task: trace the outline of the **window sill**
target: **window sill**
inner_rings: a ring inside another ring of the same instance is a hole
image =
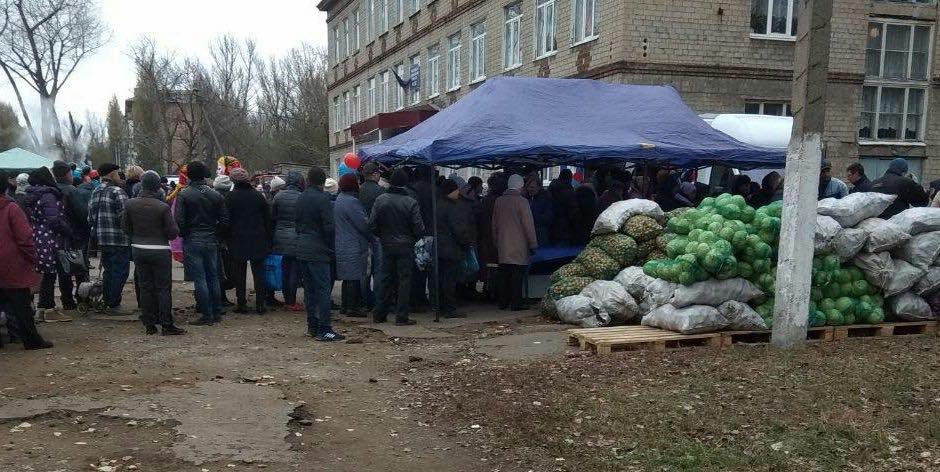
[[[912,141],[873,141],[859,140],[858,143],[861,146],[896,146],[919,147],[926,147],[926,143],[922,142]]]
[[[789,42],[795,42],[796,40],[795,36],[790,36],[783,34],[766,34],[750,33],[750,38],[760,40],[778,41]]]
[[[517,64],[504,68],[503,72],[508,72],[521,68],[523,64],[522,63],[518,63],[520,64]]]
[[[409,14],[409,18],[412,18],[419,14],[421,10],[419,9],[415,11],[414,11]]]
[[[595,41],[599,39],[599,35],[595,35],[593,36],[587,37],[577,42],[573,43],[570,47],[572,48],[585,44]]]
[[[440,96],[440,94],[439,92],[437,93],[432,94],[427,97],[428,100],[436,98]]]
[[[485,81],[487,77],[485,75],[480,77],[479,77],[470,81],[468,84],[468,85],[472,85],[480,83]]]
[[[549,52],[540,56],[536,57],[533,61],[537,61],[551,57],[555,56],[557,53],[557,49],[553,51]]]
[[[447,90],[446,89],[446,93],[451,93],[456,92],[460,90],[461,86],[455,86],[457,87],[453,87]]]

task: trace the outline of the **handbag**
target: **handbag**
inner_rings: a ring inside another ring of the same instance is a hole
[[[60,249],[58,252],[58,259],[64,273],[71,275],[75,275],[83,273],[87,271],[87,267],[85,262],[83,250],[79,249]]]
[[[458,270],[458,275],[460,283],[469,283],[477,280],[479,276],[480,266],[475,248],[470,247],[463,260],[459,263]]]

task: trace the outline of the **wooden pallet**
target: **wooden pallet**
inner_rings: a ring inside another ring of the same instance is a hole
[[[593,350],[599,355],[609,354],[615,350],[645,350],[663,351],[667,349],[696,346],[709,346],[717,348],[721,346],[721,333],[707,333],[686,335],[656,328],[644,326],[620,326],[616,327],[575,329],[568,330],[569,344],[580,346],[580,350]]]
[[[838,326],[833,328],[833,339],[839,341],[856,337],[880,337],[914,335],[933,334],[938,332],[938,321],[920,321],[918,322],[893,322],[871,325],[862,324],[858,325]]]
[[[729,331],[721,332],[722,342],[722,348],[727,348],[740,343],[748,344],[769,343],[771,338],[771,330],[756,330],[754,331]],[[833,328],[828,326],[821,327],[809,328],[807,332],[807,342],[828,342],[834,339]]]

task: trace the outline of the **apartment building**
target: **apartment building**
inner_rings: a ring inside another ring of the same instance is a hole
[[[410,124],[397,112],[446,107],[493,75],[587,78],[630,84],[673,85],[697,113],[738,113],[789,114],[798,0],[733,0],[672,2],[651,0],[322,0],[317,8],[328,13],[330,70],[328,95],[331,102],[330,133],[331,157],[334,163],[357,144],[377,139],[375,135],[354,136],[351,125],[368,120],[380,128],[385,121],[402,127]],[[936,1],[834,0],[825,143],[837,175],[858,158],[873,178],[882,174],[891,158],[905,156],[922,182],[940,178],[940,123],[938,116],[938,67],[934,58],[938,7]]]

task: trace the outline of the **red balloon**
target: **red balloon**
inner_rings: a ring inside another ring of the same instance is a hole
[[[581,182],[583,182],[584,176],[581,172],[577,172],[572,175],[574,180],[580,183]]]
[[[344,159],[344,164],[351,169],[358,169],[362,163],[361,159],[354,153],[350,152],[345,154]]]

